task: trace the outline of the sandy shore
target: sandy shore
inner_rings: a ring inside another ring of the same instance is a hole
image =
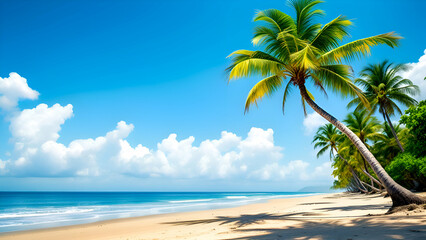
[[[390,215],[384,215],[391,203],[389,198],[384,198],[378,195],[364,195],[340,193],[289,199],[278,199],[263,203],[242,206],[234,208],[170,214],[112,220],[94,223],[40,230],[24,231],[0,235],[0,239],[63,240],[74,239],[166,239],[226,239],[348,239],[426,239],[426,212],[412,211]]]

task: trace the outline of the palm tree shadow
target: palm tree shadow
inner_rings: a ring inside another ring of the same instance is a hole
[[[391,207],[390,203],[389,205],[379,204],[374,204],[370,205],[358,205],[348,206],[342,207],[344,206],[333,207],[331,207],[317,208],[313,210],[332,211],[338,210],[342,211],[346,211],[363,210],[387,210]]]
[[[248,236],[233,238],[229,240],[244,240],[255,239],[259,240],[280,239],[342,239],[346,240],[351,239],[408,239],[412,240],[421,239],[426,239],[426,225],[419,225],[403,223],[396,221],[391,223],[374,221],[374,218],[364,218],[360,219],[356,219],[343,223],[337,220],[329,222],[313,221],[308,219],[299,221],[297,225],[278,227],[280,228],[255,228],[234,230]],[[411,219],[415,219],[420,223],[424,217],[420,216],[410,216]],[[398,219],[397,217],[392,220]]]
[[[219,223],[219,225],[230,224],[234,224],[238,228],[252,224],[254,224],[269,220],[283,220],[291,218],[297,215],[304,216],[304,214],[309,214],[311,213],[299,212],[298,213],[282,214],[279,215],[277,214],[262,213],[258,214],[243,214],[239,216],[232,217],[230,216],[218,216],[214,218],[208,219],[193,220],[185,221],[167,222],[163,224],[182,225],[191,225],[202,224],[215,223]]]

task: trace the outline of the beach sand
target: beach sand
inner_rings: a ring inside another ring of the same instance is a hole
[[[125,240],[142,239],[293,239],[341,239],[345,240],[368,239],[426,239],[426,212],[418,209],[389,215],[384,215],[391,205],[390,199],[379,195],[366,195],[343,193],[337,193],[298,198],[272,200],[266,203],[254,204],[232,208],[168,214],[112,220],[88,224],[2,234],[0,239],[62,240],[75,239],[121,239]]]

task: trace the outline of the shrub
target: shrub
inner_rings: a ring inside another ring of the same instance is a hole
[[[426,156],[426,100],[422,100],[424,101],[420,101],[418,105],[409,107],[405,112],[405,113],[401,118],[400,122],[406,125],[410,132],[412,136],[408,143],[408,150],[414,154],[415,156],[420,157]]]
[[[426,189],[426,157],[418,158],[411,154],[412,153],[401,153],[397,155],[394,159],[386,168],[386,170],[392,178],[400,184],[408,188],[419,190],[423,190]]]

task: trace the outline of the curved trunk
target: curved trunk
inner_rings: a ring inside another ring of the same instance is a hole
[[[404,188],[397,183],[391,178],[372,154],[356,135],[341,122],[318,106],[309,96],[304,85],[300,84],[299,87],[301,95],[305,100],[312,108],[316,112],[327,120],[337,128],[348,137],[369,164],[379,179],[383,184],[386,190],[390,196],[393,203],[393,207],[411,204],[413,203],[417,204],[421,204],[426,203],[426,199],[421,198],[408,190]]]
[[[402,153],[403,151],[404,153],[404,150],[401,143],[400,144],[399,138],[398,138],[392,123],[385,109],[384,111],[385,121],[387,121],[390,127],[392,133]]]
[[[363,173],[367,176],[378,185],[379,185],[379,187],[384,185],[370,174],[367,172],[369,171],[363,170]]]
[[[345,158],[344,158],[339,154],[337,152],[338,152],[336,148],[334,146],[334,149],[336,152],[336,155],[341,159],[348,165],[351,172],[357,184],[358,189],[362,192],[366,193],[368,192],[364,185],[363,185],[361,180],[360,180],[358,176],[352,167]]]
[[[376,192],[381,192],[381,191],[373,186],[362,181],[361,182],[361,183],[371,188],[372,189],[371,193]]]

